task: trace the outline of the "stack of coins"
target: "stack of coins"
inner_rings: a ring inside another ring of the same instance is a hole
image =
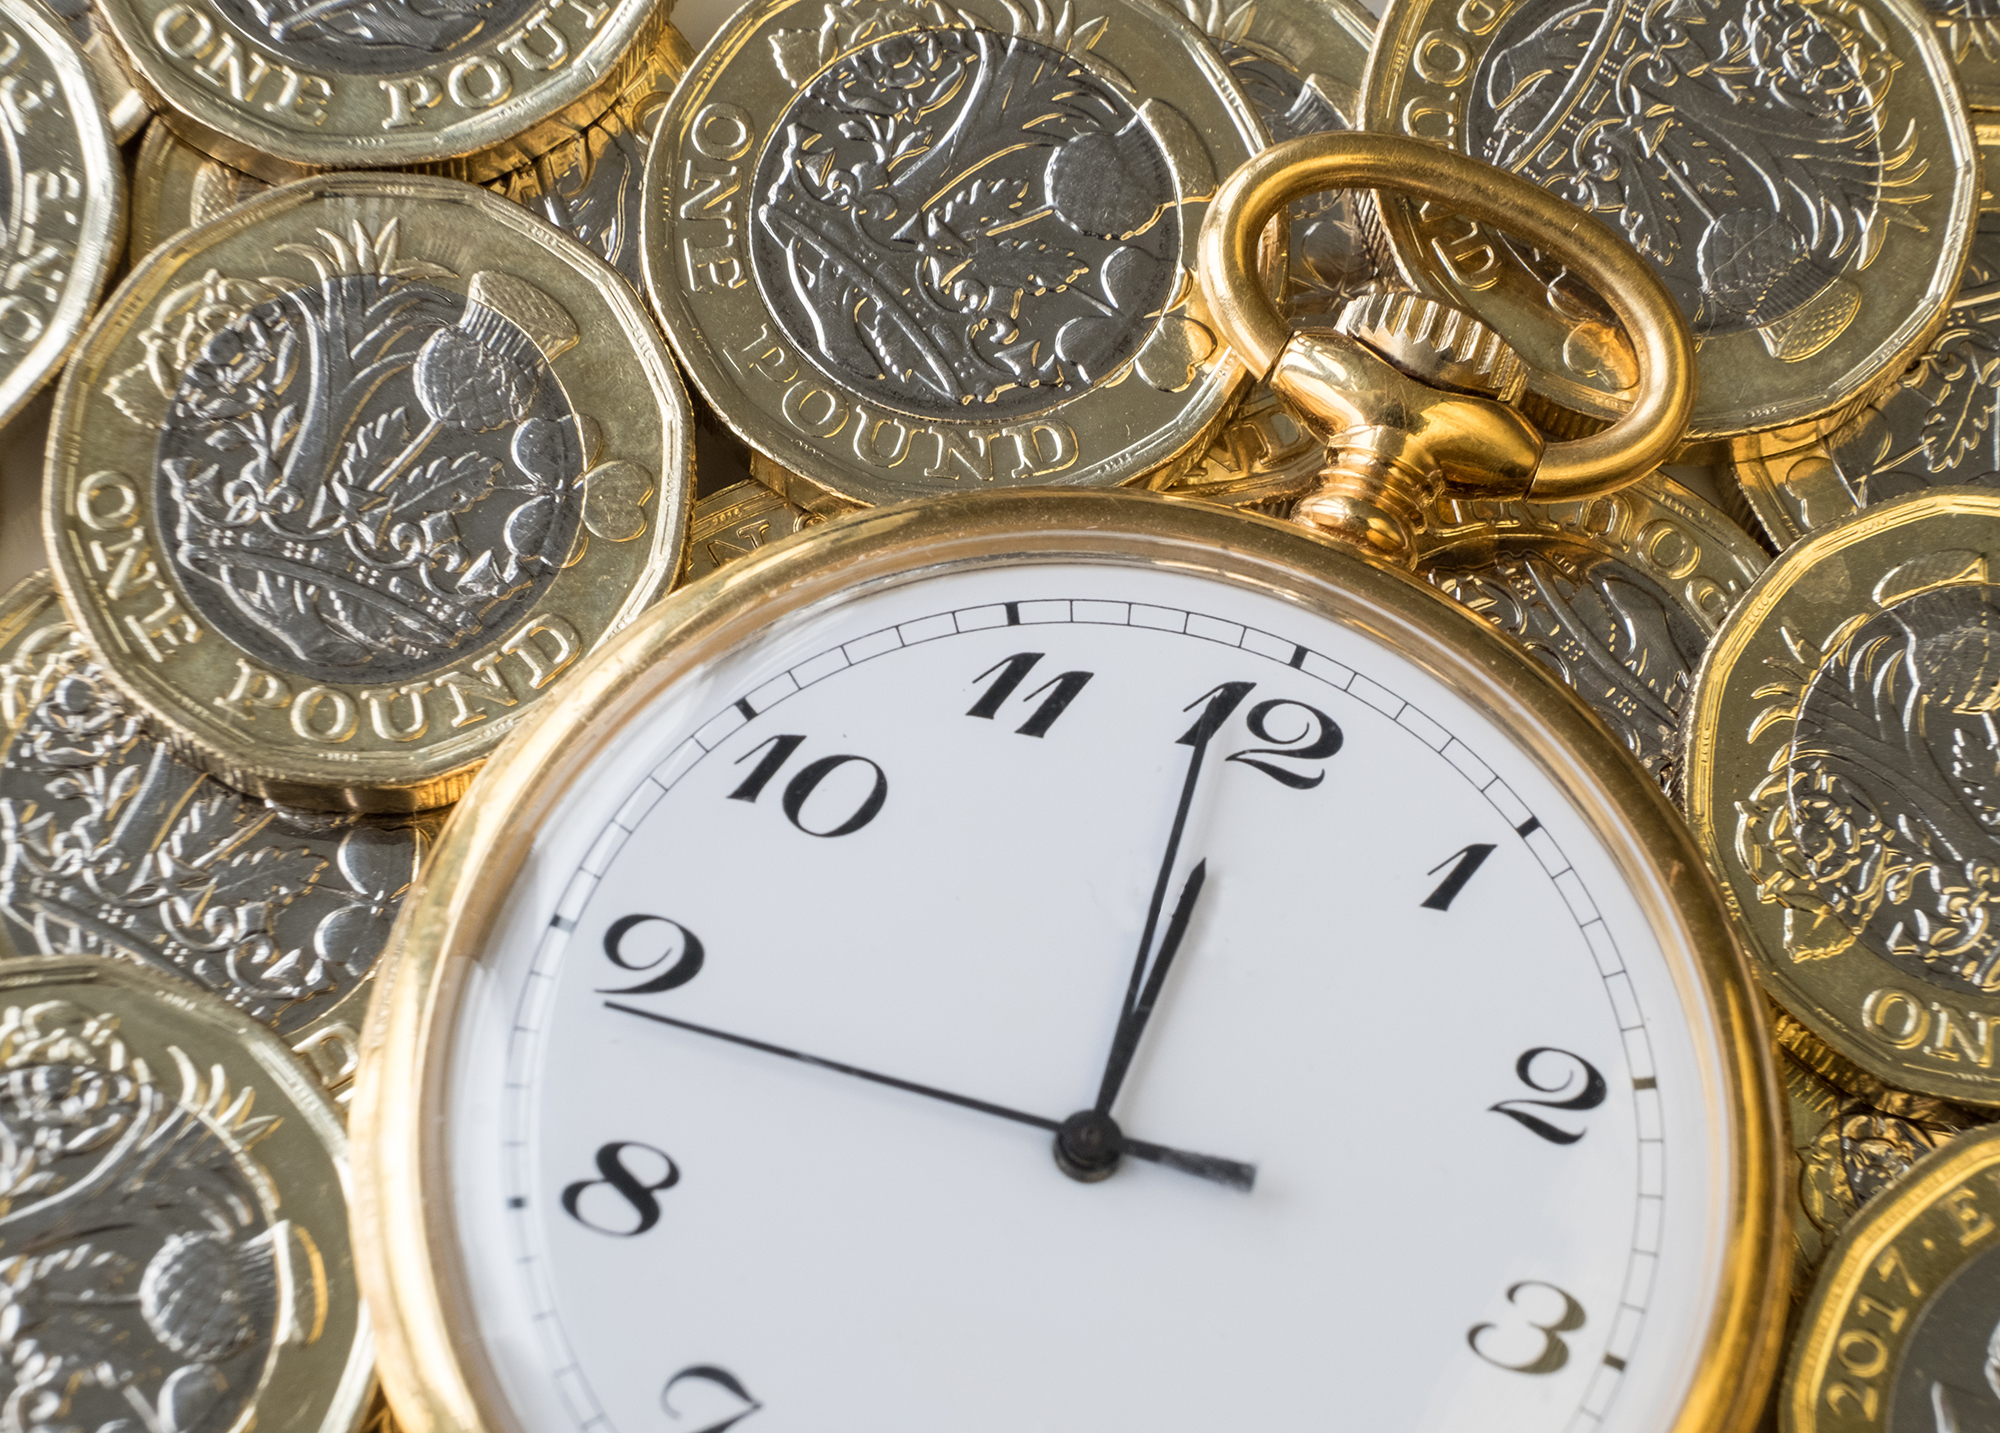
[[[1003,0],[762,0],[700,16],[651,0],[59,0],[0,0],[0,218],[0,931],[0,1062],[25,1160],[4,1215],[39,1242],[0,1249],[9,1309],[44,1341],[6,1387],[36,1426],[143,1418],[166,1429],[386,1427],[346,1240],[343,1124],[377,963],[434,838],[488,755],[644,608],[759,548],[862,508],[991,487],[1128,486],[1279,517],[1320,482],[1324,446],[1221,342],[1194,279],[1201,221],[1222,180],[1274,139],[1363,127],[1428,138],[1527,177],[1613,224],[1666,282],[1699,340],[1699,398],[1679,461],[1608,496],[1558,504],[1435,498],[1419,522],[1417,574],[1518,640],[1595,711],[1684,810],[1739,917],[1771,1010],[1792,1116],[1796,1342],[1768,1415],[1780,1427],[2000,1427],[2000,1132],[2000,630],[2000,202],[1981,178],[1980,140],[2000,140],[2000,20],[1914,0],[1389,1],[1380,19],[1347,0],[1106,0],[1087,10]],[[1265,280],[1292,322],[1312,327],[1416,289],[1489,320],[1527,360],[1521,411],[1552,439],[1593,433],[1630,403],[1634,350],[1602,299],[1533,248],[1437,206],[1358,192],[1298,199],[1267,239]],[[121,1310],[88,1327],[47,1310],[82,1298]]]

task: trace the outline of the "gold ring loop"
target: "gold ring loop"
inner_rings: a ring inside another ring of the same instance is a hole
[[[1625,414],[1596,436],[1550,445],[1536,473],[1530,496],[1538,500],[1573,499],[1616,488],[1655,468],[1680,445],[1694,399],[1694,352],[1686,323],[1671,295],[1644,260],[1608,226],[1531,183],[1464,155],[1423,141],[1362,131],[1306,135],[1274,145],[1243,166],[1219,189],[1199,240],[1200,283],[1222,335],[1260,377],[1269,375],[1292,331],[1256,278],[1259,237],[1270,219],[1298,196],[1336,188],[1380,188],[1440,203],[1455,212],[1513,233],[1577,272],[1609,303],[1636,349],[1639,375],[1634,400]]]

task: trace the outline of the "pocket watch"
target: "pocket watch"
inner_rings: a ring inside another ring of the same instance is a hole
[[[849,515],[745,556],[640,617],[481,776],[404,916],[371,1013],[355,1109],[358,1238],[385,1383],[410,1433],[475,1430],[1443,1428],[1717,1430],[1747,1427],[1775,1366],[1788,1249],[1779,1241],[1778,1099],[1757,1003],[1715,887],[1658,789],[1585,708],[1507,639],[1410,575],[1293,524],[1138,492],[1046,491],[975,494]],[[1279,324],[1245,256],[1272,213],[1307,188],[1406,182],[1449,193],[1567,254],[1611,243],[1526,186],[1404,141],[1332,135],[1278,148],[1220,190],[1204,281]],[[1364,392],[1439,396],[1337,333],[1287,345],[1276,386],[1344,361]],[[1588,269],[1648,331],[1647,358],[1674,357],[1666,296],[1600,258]],[[1497,405],[1459,394],[1431,407],[1385,470]],[[1363,516],[1361,436],[1316,514]],[[1626,420],[1583,456],[1672,441]]]

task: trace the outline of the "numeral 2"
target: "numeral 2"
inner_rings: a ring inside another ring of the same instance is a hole
[[[652,1229],[659,1222],[660,1210],[654,1195],[678,1184],[682,1173],[672,1157],[652,1146],[630,1141],[614,1141],[599,1148],[594,1157],[600,1177],[576,1181],[565,1188],[560,1200],[563,1208],[575,1221],[599,1233],[622,1238],[635,1237]],[[626,1166],[626,1151],[640,1151],[663,1164],[665,1170],[650,1182]],[[605,1189],[623,1199],[632,1217],[631,1227],[619,1227],[625,1220],[608,1223],[592,1215],[612,1215],[616,1209],[606,1207],[604,1196],[592,1196],[592,1190]]]
[[[688,1433],[721,1433],[761,1409],[762,1405],[729,1370],[714,1365],[693,1365],[680,1370],[667,1381],[660,1396],[662,1410],[677,1421],[689,1413],[710,1420]],[[682,1390],[684,1400],[692,1398],[692,1405],[685,1410],[676,1407],[674,1401],[676,1387],[684,1384],[693,1385]]]
[[[799,769],[786,783],[780,800],[784,815],[798,830],[815,837],[838,837],[855,833],[874,820],[885,804],[889,786],[884,772],[873,760],[853,754],[839,754],[815,759]],[[846,819],[823,830],[805,823],[804,808],[822,782],[842,766],[860,762],[873,772],[873,781],[869,791]],[[727,798],[755,803],[772,780],[807,738],[801,734],[771,736],[737,759],[737,766],[764,751],[765,755]]]
[[[1024,700],[1031,701],[1045,693],[1050,693],[1021,726],[1016,729],[1016,734],[1039,738],[1044,736],[1093,677],[1095,673],[1069,670],[1027,694]],[[992,720],[1045,654],[1029,652],[1016,654],[975,677],[976,682],[1000,674],[965,715]]]
[[[1563,1111],[1582,1111],[1596,1108],[1605,1101],[1608,1086],[1600,1072],[1586,1060],[1574,1053],[1550,1047],[1535,1047],[1524,1052],[1516,1062],[1516,1075],[1523,1083],[1544,1094],[1559,1094],[1568,1090],[1579,1070],[1583,1080],[1581,1091],[1566,1099],[1543,1099],[1521,1098],[1499,1102],[1488,1109],[1506,1115],[1546,1140],[1559,1145],[1573,1144],[1582,1138],[1586,1131],[1564,1129],[1529,1111],[1526,1107]],[[1557,1083],[1550,1085],[1537,1082],[1532,1069],[1541,1056],[1557,1056],[1574,1064]]]
[[[1528,1375],[1551,1374],[1566,1366],[1570,1350],[1561,1335],[1582,1328],[1586,1321],[1585,1309],[1570,1294],[1550,1283],[1530,1280],[1516,1283],[1506,1291],[1507,1302],[1518,1306],[1518,1296],[1526,1289],[1546,1290],[1560,1298],[1562,1311],[1553,1319],[1541,1322],[1530,1316],[1525,1319],[1528,1327],[1542,1335],[1542,1346],[1534,1356],[1522,1362],[1510,1363],[1494,1357],[1481,1348],[1481,1336],[1499,1326],[1490,1322],[1475,1325],[1467,1332],[1467,1342],[1477,1356],[1499,1368]]]
[[[1292,761],[1320,760],[1336,754],[1345,742],[1342,730],[1330,716],[1307,703],[1282,698],[1263,701],[1249,710],[1244,722],[1252,736],[1273,746],[1245,748],[1230,754],[1224,759],[1251,767],[1294,789],[1310,790],[1324,781],[1324,771],[1306,775],[1261,758],[1280,758]],[[1202,714],[1176,744],[1202,747],[1213,738],[1256,684],[1249,682],[1231,682],[1216,686],[1183,710],[1202,705]],[[1303,712],[1306,722],[1296,735],[1281,735],[1270,729],[1271,718],[1287,707]]]

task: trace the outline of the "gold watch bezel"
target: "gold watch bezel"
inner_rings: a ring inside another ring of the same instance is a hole
[[[1163,566],[1272,594],[1392,646],[1508,733],[1602,840],[1673,964],[1685,1004],[1710,1008],[1731,1128],[1716,1131],[1728,1176],[1727,1245],[1701,1356],[1671,1433],[1744,1433],[1756,1420],[1777,1367],[1790,1274],[1782,1179],[1782,1099],[1761,1004],[1721,896],[1679,818],[1647,775],[1589,710],[1509,640],[1417,580],[1384,570],[1294,526],[1217,507],[1131,491],[992,492],[871,510],[799,533],[717,572],[653,608],[573,675],[562,694],[506,742],[459,807],[380,964],[351,1117],[355,1172],[353,1208],[358,1272],[377,1326],[379,1370],[405,1433],[528,1433],[510,1415],[475,1327],[451,1218],[449,1158],[440,1110],[451,1063],[453,1029],[470,972],[537,831],[580,774],[665,690],[774,624],[828,599],[969,564],[1071,560]]]

